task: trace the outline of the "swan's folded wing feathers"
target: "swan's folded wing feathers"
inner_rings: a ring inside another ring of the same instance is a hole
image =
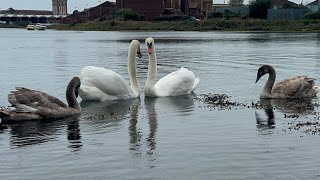
[[[306,80],[310,82],[313,82],[317,79],[313,78],[305,77]]]
[[[273,93],[284,94],[288,96],[300,96],[307,95],[314,85],[314,83],[311,79],[306,77],[307,76],[298,76],[296,77],[285,79],[279,82],[273,87],[272,92]]]
[[[306,94],[311,93],[310,95],[314,96],[313,95],[313,94],[316,95],[315,88],[315,79],[313,78],[304,77],[303,80],[303,85],[301,89],[301,93],[302,92]]]
[[[300,80],[300,76],[296,77],[285,79],[276,83],[272,89],[272,93],[281,94],[283,94],[289,96],[294,96],[299,90],[301,85]]]
[[[155,88],[157,92],[158,95],[163,96],[171,96],[187,94],[191,92],[194,83],[195,77],[193,72],[188,70],[185,68],[180,68],[182,69],[173,72],[162,78],[155,84]]]
[[[113,71],[103,68],[91,66],[87,66],[82,69],[80,77],[86,86],[93,86],[97,88],[103,92],[107,94],[117,96],[117,95],[128,94],[131,92],[131,88],[127,82],[118,74]]]
[[[200,78],[195,78],[193,86],[190,92],[193,92],[199,83],[200,82]]]
[[[68,106],[57,98],[50,95],[46,93],[40,91],[32,90],[25,88],[18,87],[17,86],[16,91],[12,91],[8,96],[8,99],[11,104],[15,106],[20,105],[18,104],[23,104],[29,107],[37,109],[39,106],[51,108],[64,107],[68,107]]]
[[[26,105],[24,104],[16,104],[14,107],[16,108],[12,111],[19,112],[29,112],[32,113],[30,112],[35,112],[38,110],[34,108]]]
[[[35,113],[42,117],[43,118],[47,119],[52,118],[56,118],[65,117],[67,113],[68,114],[71,115],[78,114],[78,111],[75,109],[67,107],[67,108],[62,107],[58,107],[54,109],[53,109],[49,107],[39,107]]]

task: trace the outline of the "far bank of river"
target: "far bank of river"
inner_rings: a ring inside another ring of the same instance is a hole
[[[58,25],[52,26],[49,28],[60,30],[102,31],[119,31],[123,30],[144,31],[259,31],[282,32],[320,32],[320,20],[291,20],[273,21],[252,19],[246,20],[234,20],[214,19],[216,20],[200,21],[152,21],[154,22],[146,21],[114,21],[94,22],[72,25]]]
[[[273,21],[254,19],[249,19],[245,20],[237,19],[228,20],[220,19],[213,19],[215,20],[199,21],[116,21],[92,22],[80,24],[80,23],[75,25],[65,24],[48,26],[48,29],[65,30],[90,31],[158,31],[253,31],[276,32],[320,32],[320,20],[307,20],[303,19],[297,20],[290,20]],[[0,28],[26,28],[25,26],[0,24]]]

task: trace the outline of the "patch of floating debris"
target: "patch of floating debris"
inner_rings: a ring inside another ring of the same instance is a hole
[[[287,130],[283,129],[286,132],[301,131],[307,134],[312,135],[320,135],[320,103],[311,102],[311,100],[301,99],[292,99],[288,100],[284,99],[278,100],[263,100],[255,102],[250,102],[248,103],[236,101],[231,99],[231,96],[224,94],[202,94],[194,98],[205,105],[200,105],[200,107],[210,108],[210,111],[215,110],[227,110],[248,109],[248,108],[264,110],[266,113],[264,113],[268,115],[272,114],[272,117],[267,117],[270,118],[266,121],[274,121],[274,115],[273,111],[284,114],[281,119],[285,121]],[[267,112],[271,111],[273,113],[267,113]]]
[[[288,122],[289,126],[290,125],[288,129],[291,131],[297,130],[295,131],[300,131],[304,132],[309,135],[320,135],[320,112],[313,112],[312,114],[306,115],[302,118],[301,118],[297,121]]]
[[[198,100],[205,103],[206,104],[205,107],[216,110],[229,110],[241,108],[251,108],[258,109],[265,108],[266,106],[262,104],[258,101],[258,102],[245,103],[232,100],[231,101],[231,96],[229,96],[225,94],[212,94],[208,93],[210,94],[202,94],[195,98]]]
[[[288,101],[288,103],[286,103],[286,108],[291,107],[289,108],[295,112],[296,113],[284,113],[284,119],[295,119],[292,121],[287,124],[291,126],[289,126],[288,129],[290,132],[295,131],[301,131],[307,134],[308,135],[320,135],[320,114],[319,110],[320,104],[318,103],[312,103],[305,100],[295,100],[293,101]],[[304,136],[299,136],[302,137]]]

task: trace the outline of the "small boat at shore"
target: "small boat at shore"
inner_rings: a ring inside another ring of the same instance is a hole
[[[28,24],[30,25],[27,26],[27,30],[35,30],[35,25]]]
[[[46,25],[44,25],[39,23],[35,25],[35,29],[38,30],[46,30]]]
[[[33,24],[29,24],[27,27],[27,30],[46,30],[46,25],[45,25],[38,23],[34,25]]]

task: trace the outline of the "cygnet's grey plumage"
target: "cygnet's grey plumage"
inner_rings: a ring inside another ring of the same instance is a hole
[[[264,74],[269,74],[269,77],[260,95],[260,98],[308,98],[316,96],[317,92],[318,92],[317,87],[316,87],[314,82],[315,78],[310,78],[306,76],[298,76],[286,79],[280,81],[274,85],[276,77],[276,72],[274,68],[270,65],[263,65],[258,69],[256,83]]]
[[[69,83],[66,90],[66,97],[68,104],[68,106],[57,98],[43,92],[21,87],[16,87],[16,90],[11,92],[8,96],[8,100],[13,108],[11,109],[0,109],[0,119],[5,120],[11,120],[15,121],[44,119],[53,118],[60,118],[75,115],[80,113],[81,109],[79,104],[76,98],[78,97],[78,90],[81,84],[79,77],[74,77]]]

